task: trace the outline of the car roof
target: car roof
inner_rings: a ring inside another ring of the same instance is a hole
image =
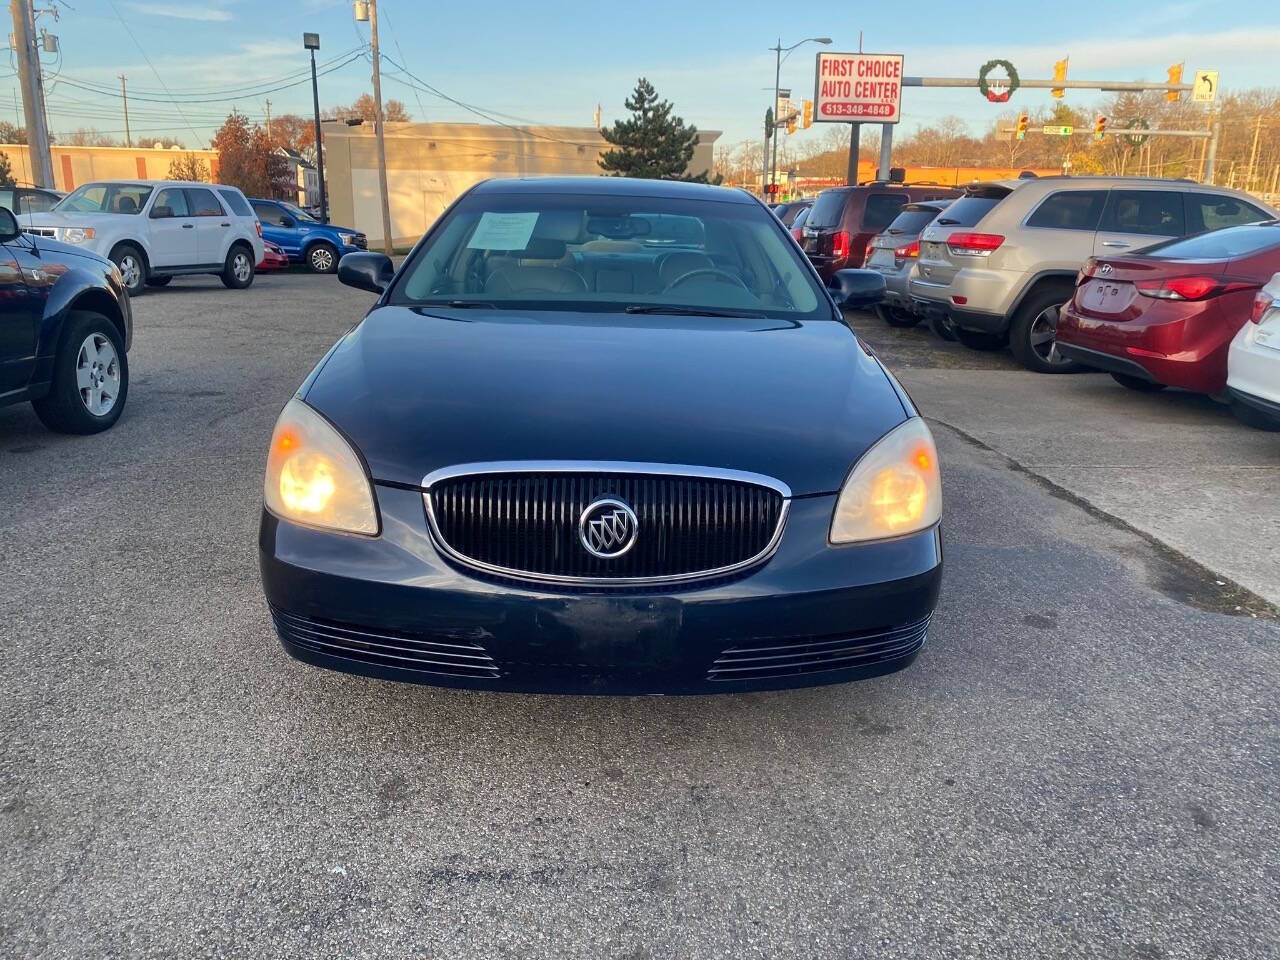
[[[484,180],[476,184],[469,193],[476,195],[535,195],[539,194],[646,197],[669,199],[707,200],[748,204],[756,202],[755,198],[741,189],[689,182],[600,176],[582,176],[578,177],[539,177]]]
[[[163,186],[201,187],[219,189],[240,189],[227,184],[166,179],[107,179],[92,180],[80,185],[81,187],[113,184],[120,185],[157,187]]]

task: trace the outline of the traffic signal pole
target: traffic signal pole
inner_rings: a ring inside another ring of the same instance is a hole
[[[24,108],[28,147],[31,160],[33,180],[36,186],[53,189],[55,185],[46,115],[44,108],[44,96],[39,55],[36,47],[33,0],[11,0],[10,8],[14,29],[14,41],[18,72]]]

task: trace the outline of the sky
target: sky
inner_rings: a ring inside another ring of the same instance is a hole
[[[786,46],[811,36],[830,36],[831,47],[804,44],[785,60],[781,84],[798,98],[812,94],[815,51],[857,51],[860,30],[866,52],[903,53],[906,75],[973,76],[989,58],[1009,59],[1023,77],[1049,77],[1055,60],[1070,56],[1070,79],[1163,80],[1168,64],[1185,61],[1187,81],[1196,69],[1220,70],[1221,89],[1280,86],[1280,7],[1271,0],[1136,3],[1131,0],[1021,0],[974,9],[956,2],[783,4],[750,0],[647,0],[643,3],[489,0],[482,3],[379,0],[380,34],[384,56],[383,97],[402,100],[415,120],[489,121],[423,88],[420,83],[502,119],[588,126],[599,102],[605,124],[626,114],[623,103],[638,76],[646,76],[689,123],[723,133],[721,144],[757,138],[772,92],[775,42]],[[74,0],[73,6],[54,0],[60,16],[41,15],[37,26],[60,37],[60,53],[43,55],[51,130],[65,134],[84,126],[123,138],[118,74],[128,77],[131,128],[136,142],[167,135],[202,147],[233,106],[260,123],[266,113],[312,113],[304,30],[321,34],[321,106],[348,103],[371,88],[369,61],[358,56],[369,40],[368,23],[356,23],[348,0]],[[1010,105],[988,104],[976,90],[905,89],[902,132],[956,114],[977,134],[1010,106],[1034,109],[1050,104],[1048,91],[1018,91]],[[20,91],[11,65],[4,79],[11,92],[0,100],[0,118],[21,123]],[[1069,90],[1066,103],[1084,107],[1104,95]],[[791,140],[822,136],[823,123]]]

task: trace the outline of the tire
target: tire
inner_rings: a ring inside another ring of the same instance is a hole
[[[145,257],[137,247],[128,243],[121,243],[113,250],[110,257],[120,271],[125,283],[125,288],[131,297],[140,296],[146,289],[148,273]]]
[[[918,325],[921,319],[918,315],[899,307],[879,305],[874,308],[877,316],[889,326],[897,328],[909,328]]]
[[[1042,373],[1072,373],[1082,367],[1079,363],[1061,356],[1057,351],[1056,334],[1061,308],[1071,299],[1070,289],[1055,284],[1036,289],[1021,304],[1010,325],[1009,345],[1016,359],[1027,369]]]
[[[69,316],[59,341],[59,347],[54,359],[53,381],[49,393],[32,404],[37,415],[50,430],[72,434],[93,434],[110,428],[120,418],[128,393],[128,362],[119,330],[102,314],[76,311]]]
[[[953,327],[955,338],[967,348],[980,351],[989,352],[1001,350],[1006,346],[1007,340],[1003,335],[969,330],[958,326]]]
[[[1133,391],[1143,393],[1154,393],[1166,389],[1167,385],[1144,379],[1136,376],[1112,372],[1111,376],[1117,383]]]
[[[326,242],[319,242],[307,249],[306,256],[307,267],[310,271],[316,273],[336,273],[339,258],[337,249],[333,245]]]
[[[172,280],[172,276],[152,276],[147,279],[146,285],[150,287],[154,287],[158,288],[167,286]]]
[[[255,270],[254,259],[251,251],[244,244],[238,243],[233,245],[229,251],[220,277],[225,287],[232,289],[244,289],[249,287],[253,282]]]
[[[1232,414],[1242,423],[1253,428],[1271,432],[1280,431],[1280,418],[1273,417],[1249,405],[1234,399],[1231,403]]]
[[[927,324],[934,334],[944,341],[952,342],[956,340],[955,327],[945,315],[939,312],[931,312],[927,319]]]

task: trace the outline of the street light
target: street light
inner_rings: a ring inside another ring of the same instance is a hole
[[[833,43],[830,37],[815,37],[805,39],[787,47],[783,47],[779,38],[775,47],[771,49],[776,53],[774,95],[773,107],[774,111],[774,120],[772,158],[770,165],[770,171],[769,182],[776,182],[777,156],[777,137],[779,88],[781,63],[785,58],[784,53],[788,54],[806,43],[811,42],[827,45]],[[762,194],[765,190],[765,185],[762,185]]]
[[[320,218],[322,222],[328,223],[327,195],[324,174],[322,137],[315,57],[315,52],[320,46],[319,33],[304,32],[303,36],[304,48],[310,52],[312,81],[317,172],[320,192]]]

